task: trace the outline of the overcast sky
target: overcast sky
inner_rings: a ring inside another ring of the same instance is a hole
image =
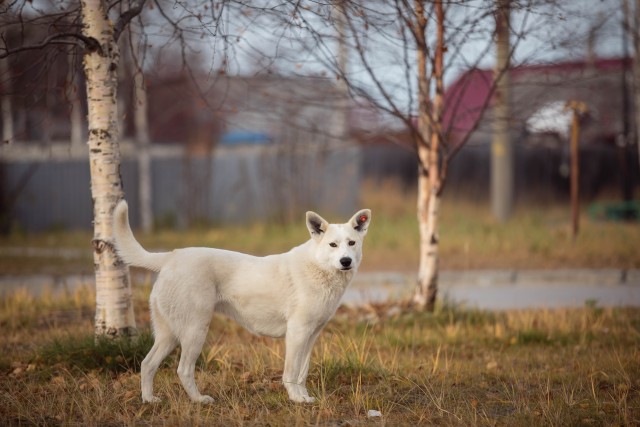
[[[187,56],[192,64],[197,62],[205,70],[215,76],[221,67],[230,75],[252,75],[268,71],[288,75],[336,77],[324,61],[332,61],[337,51],[335,26],[309,14],[297,19],[290,19],[290,26],[277,19],[247,8],[229,9],[218,21],[219,26],[214,25],[211,10],[185,0],[176,2],[165,12],[178,16],[198,16],[187,21],[189,30]],[[613,57],[622,55],[622,0],[516,0],[521,5],[531,1],[537,4],[528,10],[516,9],[512,15],[512,43],[517,43],[514,55],[513,65],[586,59],[590,29],[595,27],[593,48],[598,57]],[[446,56],[445,84],[449,84],[472,64],[489,69],[494,65],[495,51],[491,38],[495,22],[489,11],[493,6],[493,0],[468,0],[463,7],[458,5],[447,10],[449,46]],[[388,22],[381,17],[377,25],[368,26],[366,37],[361,39],[367,47],[366,57],[372,70],[391,96],[406,109],[415,110],[415,51],[404,52],[399,43],[399,24],[392,20]],[[157,18],[146,18],[145,32],[152,35],[150,39],[155,46],[155,52],[163,52],[165,60],[154,63],[155,70],[164,70],[166,66],[177,65],[176,58],[181,47],[170,35],[172,28],[167,25],[152,25]],[[375,91],[375,85],[358,56],[351,48],[348,75],[362,87]],[[324,36],[320,44],[308,43],[313,38],[303,27],[311,27]],[[472,33],[466,26],[477,16],[485,16],[476,22]],[[335,12],[327,5],[323,11],[335,18]],[[375,2],[371,1],[364,4],[373,9]],[[405,55],[408,55],[410,66],[407,70]],[[430,39],[434,37],[434,31],[429,31]],[[355,40],[351,37],[348,42],[353,45]],[[301,47],[303,43],[307,44],[306,50]]]

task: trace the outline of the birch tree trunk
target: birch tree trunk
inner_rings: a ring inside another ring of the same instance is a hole
[[[133,76],[133,88],[134,95],[133,106],[134,126],[137,145],[138,175],[138,185],[140,212],[141,228],[145,233],[149,233],[153,230],[152,190],[150,144],[148,116],[148,100],[145,80],[142,65],[143,49],[136,32],[130,27],[128,32],[130,51],[131,55],[128,55],[130,70]]]
[[[45,103],[45,108],[43,112],[42,133],[40,142],[45,146],[50,147],[53,141],[53,133],[52,131],[55,118],[53,113],[56,108],[56,98],[54,95],[55,91],[54,89],[57,84],[57,69],[52,68],[47,72],[46,79],[46,88],[44,97]]]
[[[11,69],[9,65],[9,58],[0,59],[0,71],[1,93],[0,106],[2,118],[2,141],[5,143],[11,142],[14,136],[13,120],[12,101],[11,97],[12,91],[12,86],[11,88],[12,80]]]
[[[75,54],[69,54],[68,59],[67,88],[67,99],[70,104],[70,137],[72,150],[78,149],[82,145],[83,131],[82,106],[80,100],[78,78],[77,58]]]
[[[635,9],[632,26],[634,51],[633,74],[634,93],[635,111],[635,141],[637,145],[638,155],[638,159],[640,163],[640,0],[635,0]]]
[[[418,279],[413,301],[417,308],[421,310],[433,310],[437,294],[438,286],[438,258],[439,242],[437,232],[438,221],[437,221],[440,198],[433,189],[430,180],[430,175],[421,171],[418,180],[418,190],[417,211],[420,237],[419,266]]]
[[[337,10],[336,25],[338,32],[338,45],[337,60],[338,68],[343,74],[336,83],[339,98],[338,102],[338,106],[336,129],[336,134],[339,140],[339,144],[344,147],[350,145],[348,139],[349,134],[348,129],[348,105],[349,91],[346,79],[348,71],[348,64],[349,52],[347,44],[346,35],[347,30],[345,0],[338,0]]]
[[[147,112],[148,110],[147,95],[144,78],[142,70],[136,70],[134,74],[134,117],[136,136],[138,147],[138,164],[139,196],[141,219],[141,226],[144,232],[148,233],[152,231],[153,227],[152,195],[151,174],[150,142]]]
[[[82,0],[81,5],[83,28],[83,35],[98,41],[99,48],[85,51],[84,62],[87,89],[88,109],[88,138],[92,196],[94,209],[94,235],[93,244],[96,281],[96,305],[95,332],[96,336],[120,337],[134,335],[136,331],[128,269],[116,255],[113,244],[112,212],[116,204],[124,196],[120,173],[120,160],[116,120],[117,114],[117,103],[116,99],[117,81],[116,75],[119,56],[117,45],[113,36],[113,25],[109,22],[105,3],[101,0]]]
[[[428,55],[425,32],[426,28],[426,20],[422,0],[417,0],[415,4],[417,17],[416,25],[418,65],[418,102],[419,106],[418,123],[419,140],[417,148],[420,166],[419,170],[417,210],[420,235],[420,253],[418,279],[413,301],[417,308],[432,311],[435,305],[438,287],[438,261],[439,257],[438,216],[441,186],[440,169],[440,148],[442,144],[441,122],[442,118],[443,94],[444,17],[442,1],[435,1],[435,7],[437,30],[437,36],[433,75],[435,82],[435,95],[431,107],[429,101],[429,92],[430,80],[427,73],[427,63]]]

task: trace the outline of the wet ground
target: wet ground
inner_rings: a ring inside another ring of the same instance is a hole
[[[483,309],[508,309],[578,307],[588,304],[596,304],[600,306],[640,306],[640,270],[627,270],[611,269],[603,270],[570,269],[566,270],[491,270],[445,271],[440,274],[439,287],[439,297],[458,304]],[[383,301],[390,298],[402,298],[411,297],[415,284],[415,276],[396,273],[364,273],[359,275],[345,295],[344,300],[356,304],[371,301]]]
[[[603,270],[568,269],[564,270],[486,270],[444,271],[440,274],[439,297],[458,304],[484,309],[508,309],[577,307],[592,303],[601,306],[640,306],[640,270],[607,269]],[[370,272],[358,274],[343,298],[345,303],[359,304],[411,297],[415,284],[415,276],[397,272]],[[58,276],[46,275],[0,276],[0,295],[22,288],[37,296],[46,290],[54,294],[73,291],[76,287],[93,284],[93,275]],[[134,284],[152,280],[150,274],[133,274]]]

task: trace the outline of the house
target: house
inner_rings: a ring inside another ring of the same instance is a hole
[[[614,145],[617,137],[623,130],[625,118],[623,112],[623,71],[632,67],[630,58],[601,59],[517,66],[510,70],[511,88],[511,128],[514,136],[519,139],[530,134],[526,127],[526,122],[539,111],[551,105],[564,104],[571,100],[585,102],[589,109],[589,120],[582,125],[582,143],[586,145],[599,144]],[[470,140],[479,143],[490,140],[491,123],[491,87],[494,70],[474,69],[461,74],[447,89],[445,95],[445,125],[452,145],[458,143],[480,122],[477,130]],[[628,108],[626,120],[632,122],[632,108]],[[539,140],[529,138],[528,142],[535,142]],[[486,115],[483,109],[486,103],[487,108]]]
[[[333,82],[325,78],[313,78],[287,77],[268,74],[249,77],[238,77],[223,75],[191,77],[183,75],[170,78],[151,79],[148,86],[149,116],[154,119],[151,125],[152,141],[159,143],[172,143],[184,141],[189,145],[202,147],[212,144],[265,143],[269,141],[284,144],[308,144],[325,146],[342,144],[343,130],[339,129],[340,115],[346,113],[338,109],[342,96]]]
[[[568,198],[569,185],[568,172],[569,150],[568,141],[570,114],[562,111],[567,101],[574,100],[586,103],[590,113],[581,119],[581,136],[580,140],[581,172],[580,185],[583,199],[587,200],[616,192],[621,185],[639,185],[637,150],[623,150],[619,147],[620,135],[634,124],[630,88],[625,96],[623,84],[623,71],[632,64],[629,58],[611,58],[546,64],[523,65],[510,70],[511,84],[511,134],[515,149],[515,190],[517,199],[536,201],[564,200]],[[481,201],[489,201],[492,129],[492,89],[493,69],[473,69],[462,73],[446,88],[444,96],[444,122],[445,136],[449,149],[466,142],[464,148],[457,153],[449,165],[446,187],[446,193]],[[388,161],[403,159],[404,168],[416,169],[418,164],[407,156],[406,140],[410,137],[397,135],[388,136],[386,143],[376,144],[376,151],[385,150],[384,158]],[[410,183],[406,171],[401,174],[394,170],[394,175],[402,178],[403,182]],[[628,103],[625,115],[625,97]],[[398,145],[397,139],[406,142]],[[363,155],[368,159],[369,151]]]
[[[347,141],[341,125],[345,111],[340,93],[329,79],[274,76],[234,77],[217,75],[199,77],[197,82],[185,76],[149,80],[148,90],[151,145],[152,200],[155,218],[167,225],[186,226],[197,223],[240,222],[259,220],[294,221],[304,217],[304,211],[312,209],[342,216],[355,212],[360,183],[360,149]],[[71,147],[67,140],[46,145],[14,142],[0,148],[0,217],[23,229],[40,230],[56,227],[69,228],[90,227],[92,214],[86,145]],[[138,186],[136,147],[130,122],[122,125],[122,174],[126,196],[133,212],[137,212]],[[131,117],[130,104],[119,116]],[[134,227],[138,221],[134,213],[131,219]]]

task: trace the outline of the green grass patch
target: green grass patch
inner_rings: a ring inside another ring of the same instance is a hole
[[[517,343],[524,345],[540,345],[549,344],[553,341],[549,337],[546,332],[540,330],[533,329],[529,330],[525,330],[518,332],[517,337]]]
[[[86,373],[96,370],[107,373],[139,372],[142,361],[153,345],[153,335],[149,332],[144,332],[134,337],[117,339],[109,338],[97,338],[92,334],[84,334],[80,336],[74,336],[68,335],[63,337],[55,338],[37,349],[34,362],[39,365],[49,367],[60,367],[71,370],[76,370]]]

